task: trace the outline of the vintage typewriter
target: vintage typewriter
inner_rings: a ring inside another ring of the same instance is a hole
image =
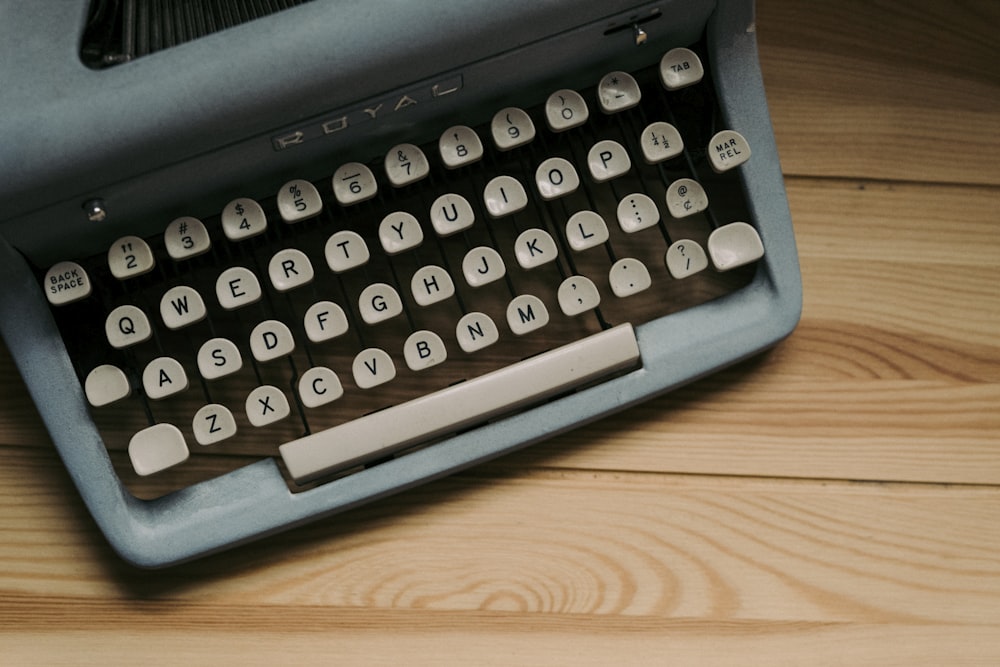
[[[800,317],[801,291],[795,243],[756,56],[754,10],[747,0],[573,0],[443,3],[359,0],[261,1],[43,0],[7,6],[2,31],[5,112],[0,120],[1,332],[61,456],[95,521],[122,557],[143,568],[170,565],[311,521],[503,454],[636,403],[757,353],[788,335]]]

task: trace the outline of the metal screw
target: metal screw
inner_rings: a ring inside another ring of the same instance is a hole
[[[88,220],[95,222],[102,222],[107,216],[107,212],[103,199],[92,199],[84,202],[83,207],[87,215]]]

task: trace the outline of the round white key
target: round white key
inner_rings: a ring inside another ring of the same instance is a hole
[[[675,241],[665,253],[665,262],[668,270],[674,279],[681,279],[697,273],[708,267],[708,260],[704,249],[696,242],[686,239]]]
[[[384,159],[384,166],[387,177],[393,187],[401,187],[421,180],[429,174],[429,164],[426,156],[420,148],[412,144],[406,143],[397,145],[388,151]]]
[[[466,282],[473,287],[479,287],[503,278],[506,273],[505,265],[499,253],[495,250],[487,246],[479,246],[469,251],[463,259],[462,269]]]
[[[298,390],[301,401],[308,408],[316,408],[334,401],[341,397],[344,393],[341,381],[334,371],[325,367],[313,367],[302,374],[298,383]]]
[[[416,217],[407,212],[398,211],[386,215],[381,222],[378,230],[380,243],[387,254],[394,255],[417,247],[422,244],[424,237],[422,229]]]
[[[557,293],[557,298],[561,309],[566,316],[574,316],[595,309],[600,303],[600,294],[595,284],[587,277],[576,275],[566,279],[561,283]]]
[[[165,423],[160,423],[142,430],[133,435],[128,446],[128,453],[135,472],[142,477],[154,474],[183,462],[189,458],[189,451],[184,437],[181,431],[174,425]]]
[[[352,365],[352,372],[356,385],[362,389],[369,389],[388,382],[396,377],[396,371],[395,366],[391,358],[385,351],[378,348],[368,348],[357,355]]]
[[[411,292],[415,302],[421,306],[428,306],[446,299],[454,295],[455,291],[454,283],[449,273],[440,266],[428,265],[417,270],[411,280]]]
[[[49,302],[53,305],[62,305],[83,299],[91,294],[91,286],[89,277],[84,269],[79,264],[69,261],[63,261],[52,266],[47,272],[44,279],[44,291]]]
[[[277,252],[270,261],[268,267],[268,272],[270,280],[275,289],[283,292],[307,284],[314,279],[314,270],[310,260],[302,251],[295,249],[284,249]]]
[[[535,228],[522,232],[515,241],[515,256],[518,263],[522,268],[531,269],[555,260],[558,255],[558,248],[552,236],[543,230]]]
[[[391,286],[385,283],[375,283],[366,287],[360,294],[358,305],[362,319],[368,324],[373,325],[388,320],[401,314],[403,310],[402,302],[396,290]]]
[[[284,419],[291,413],[287,398],[279,388],[269,385],[254,388],[248,396],[245,402],[245,409],[249,422],[255,427],[262,427]]]
[[[566,227],[566,237],[573,251],[582,251],[605,243],[609,237],[609,231],[603,218],[594,211],[584,210],[573,214],[568,221]]]
[[[179,393],[187,389],[189,385],[187,376],[182,366],[177,360],[170,357],[158,357],[147,364],[142,375],[143,388],[148,398],[156,400]]]
[[[535,175],[536,187],[544,200],[553,200],[571,193],[579,188],[580,182],[578,174],[574,166],[568,161],[562,158],[555,157],[545,160],[537,169]]]
[[[196,256],[207,252],[211,246],[211,241],[207,229],[199,219],[188,216],[175,219],[169,224],[164,233],[164,243],[169,256],[176,261]]]
[[[636,106],[641,99],[641,91],[635,79],[628,73],[617,71],[605,75],[598,84],[598,100],[603,113],[613,113],[625,110]]]
[[[522,211],[527,205],[527,196],[524,188],[518,180],[510,176],[502,175],[494,178],[484,187],[483,198],[486,209],[492,218],[498,218]]]
[[[255,274],[251,271],[243,267],[232,267],[222,272],[216,282],[216,295],[220,306],[227,310],[232,310],[258,301],[262,295],[260,284]]]
[[[469,202],[459,194],[449,193],[437,198],[431,207],[430,214],[431,222],[436,232],[442,237],[451,235],[471,227],[475,220],[474,212]]]
[[[679,155],[683,152],[683,141],[677,129],[669,123],[659,121],[650,124],[645,128],[640,138],[641,148],[645,161],[650,164],[655,164]]]
[[[366,165],[356,162],[349,162],[339,167],[335,172],[331,180],[334,195],[337,201],[343,206],[349,206],[373,198],[377,193],[378,189],[377,182],[372,172]]]
[[[710,257],[715,268],[720,271],[725,271],[754,262],[762,257],[764,253],[763,244],[757,231],[750,225],[744,222],[733,222],[715,229],[710,235],[707,244]]]
[[[660,73],[661,81],[667,90],[675,90],[698,83],[703,78],[704,69],[700,59],[696,53],[687,48],[679,47],[670,50],[661,58],[660,67]]]
[[[675,218],[683,218],[701,212],[708,207],[708,197],[703,187],[698,182],[688,178],[682,178],[671,183],[666,192],[666,202],[670,215]]]
[[[188,286],[175,286],[167,291],[160,300],[160,315],[164,323],[169,329],[176,330],[200,321],[206,317],[207,311],[201,295],[194,289]]]
[[[609,280],[612,291],[617,297],[627,297],[651,287],[651,278],[647,268],[641,261],[633,258],[625,258],[617,261],[612,267],[609,273]]]
[[[267,320],[258,324],[252,331],[250,335],[250,345],[252,354],[257,361],[264,362],[288,355],[294,351],[295,343],[291,331],[287,325],[277,320]]]
[[[212,380],[232,374],[240,370],[243,365],[242,355],[236,345],[230,340],[223,338],[213,338],[202,344],[197,355],[197,363],[200,374],[207,380]]]
[[[106,338],[111,346],[120,349],[149,340],[153,332],[147,317],[143,311],[134,305],[123,305],[114,309],[106,318],[105,327]]]
[[[603,140],[594,145],[588,153],[588,166],[592,177],[600,183],[620,176],[628,172],[631,167],[631,160],[625,148],[620,144],[611,140]]]
[[[473,129],[466,126],[453,126],[444,132],[439,139],[439,153],[446,168],[453,169],[473,163],[481,159],[483,155],[483,146],[480,139]]]
[[[285,183],[278,192],[276,199],[279,214],[286,223],[294,223],[314,217],[322,211],[323,207],[322,197],[317,189],[311,182],[301,179],[297,179]]]
[[[524,335],[541,328],[549,323],[549,315],[547,309],[542,301],[535,295],[526,294],[515,297],[508,305],[506,315],[509,328],[516,335]]]
[[[479,312],[471,312],[461,318],[456,327],[456,337],[462,350],[468,353],[477,351],[496,343],[499,339],[499,332],[494,321],[487,314]]]
[[[221,213],[221,224],[225,235],[231,242],[253,237],[266,231],[267,225],[266,215],[260,205],[255,200],[248,198],[238,198],[228,203]]]
[[[546,123],[553,132],[560,132],[585,124],[589,117],[589,109],[583,97],[576,90],[562,89],[551,94],[546,101],[545,110]]]
[[[310,341],[317,343],[333,339],[342,335],[348,331],[349,325],[345,312],[339,305],[329,301],[321,301],[312,305],[306,312],[304,316],[304,328]]]
[[[654,201],[645,194],[633,193],[623,198],[617,208],[617,217],[621,229],[627,233],[632,233],[656,225],[660,220],[659,211]]]
[[[95,407],[101,407],[125,398],[131,394],[131,386],[124,372],[115,365],[105,364],[96,367],[88,374],[84,384],[84,389],[88,402]]]
[[[707,147],[710,163],[714,171],[721,173],[737,167],[751,158],[751,149],[745,138],[739,133],[733,130],[723,130],[713,136]]]
[[[336,273],[342,273],[365,264],[370,260],[370,253],[366,243],[360,235],[352,231],[343,230],[335,233],[328,240],[325,246],[325,255],[329,268]]]
[[[192,430],[196,440],[200,445],[205,446],[218,443],[235,435],[237,431],[237,426],[232,412],[225,406],[218,404],[208,404],[198,410],[192,420]]]
[[[113,276],[119,279],[126,279],[147,273],[155,267],[155,260],[148,244],[142,239],[136,236],[126,236],[117,240],[110,248],[107,256],[109,267]]]
[[[409,336],[404,344],[404,357],[408,368],[414,371],[418,371],[426,369],[441,363],[447,359],[447,352],[443,341],[436,333],[426,330],[419,330]]]
[[[491,121],[491,130],[493,141],[499,151],[506,151],[530,143],[534,138],[536,133],[534,125],[529,115],[522,109],[514,107],[508,107],[496,113]]]

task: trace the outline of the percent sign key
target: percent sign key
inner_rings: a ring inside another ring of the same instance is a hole
[[[293,223],[316,216],[322,211],[323,205],[322,198],[314,185],[306,180],[298,179],[289,182],[284,185],[278,195],[277,202],[280,216],[287,223]]]

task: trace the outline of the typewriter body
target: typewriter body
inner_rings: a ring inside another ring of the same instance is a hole
[[[482,462],[616,411],[758,353],[790,334],[800,316],[801,290],[792,228],[757,62],[753,5],[747,0],[570,0],[448,3],[395,0],[312,0],[151,53],[95,69],[83,63],[80,42],[94,16],[87,0],[41,0],[8,6],[1,29],[4,112],[0,122],[0,328],[49,432],[86,505],[117,552],[139,567],[162,567],[273,534]],[[232,469],[198,478],[198,457],[232,458]]]

